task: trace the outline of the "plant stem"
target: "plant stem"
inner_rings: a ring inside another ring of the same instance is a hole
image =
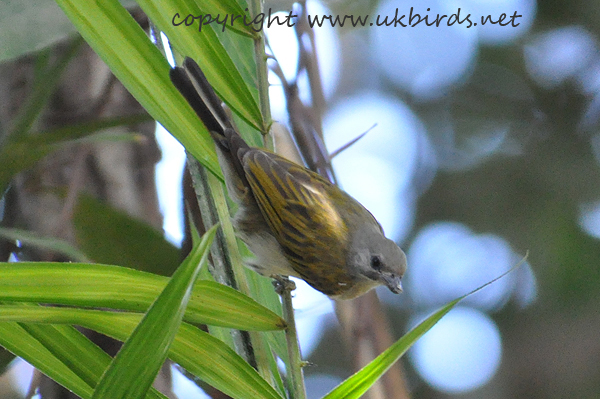
[[[294,312],[290,290],[284,289],[281,295],[283,310],[283,317],[288,325],[285,333],[288,353],[287,376],[287,382],[290,399],[305,399],[306,397],[302,367],[303,362],[301,357],[295,322]],[[262,129],[264,146],[272,151],[273,148],[273,141],[272,137],[268,137],[272,123],[268,93],[269,89],[267,62],[267,57],[265,51],[265,34],[263,30],[254,41],[255,58],[257,67],[256,71],[259,95],[259,105],[263,119],[263,125]],[[248,0],[248,7],[251,15],[257,15],[263,12],[263,2],[259,0]]]
[[[286,382],[287,382],[290,399],[306,399],[306,394],[304,385],[303,370],[303,362],[301,356],[298,340],[291,294],[291,290],[285,288],[281,294],[283,309],[283,317],[288,326],[285,332],[288,353],[287,376]]]
[[[212,226],[220,221],[222,226],[227,225],[231,226],[228,213],[222,220],[220,217],[217,204],[221,196],[217,195],[219,190],[212,190],[211,178],[216,180],[216,177],[209,175],[193,156],[188,154],[188,164],[203,221],[205,226]],[[213,265],[211,272],[216,280],[221,283],[232,287],[238,289],[238,282],[230,254],[237,251],[237,245],[234,247],[229,246],[223,229],[219,229],[211,250]],[[247,332],[231,330],[232,337],[236,351],[244,357],[249,364],[256,366],[254,351]],[[247,281],[245,285],[247,287]]]
[[[290,399],[305,399],[306,395],[302,368],[303,362],[301,357],[295,321],[293,304],[290,290],[284,289],[281,294],[283,311],[283,317],[286,321],[288,327],[285,332],[288,353],[287,378],[286,380]],[[265,51],[265,34],[262,32],[254,41],[255,57],[257,68],[257,78],[259,94],[259,105],[263,118],[263,142],[265,147],[272,150],[273,148],[273,141],[272,137],[268,137],[272,123],[268,93],[269,89],[267,62],[267,57]],[[250,14],[254,15],[263,12],[263,2],[259,0],[251,0],[248,2]]]
[[[269,88],[267,62],[267,57],[265,51],[265,34],[263,30],[254,41],[254,49],[256,65],[256,73],[259,97],[259,105],[262,116],[263,122],[262,130],[264,147],[273,150],[273,139],[269,136],[272,123],[269,99]],[[259,0],[249,0],[248,4],[250,15],[257,15],[263,12],[263,2]]]
[[[208,185],[212,194],[216,210],[218,217],[221,222],[224,242],[227,249],[229,265],[231,269],[232,275],[238,290],[248,296],[252,296],[247,277],[243,264],[243,260],[240,254],[237,241],[231,221],[229,212],[222,183],[218,178],[211,174],[207,173]],[[242,341],[247,347],[246,351],[252,355],[251,359],[253,363],[251,363],[267,381],[271,381],[271,376],[269,368],[269,363],[266,354],[267,350],[261,337],[255,332],[238,331],[232,330],[233,335],[239,334]]]

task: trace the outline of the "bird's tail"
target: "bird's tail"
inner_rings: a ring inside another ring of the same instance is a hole
[[[225,130],[232,127],[228,117],[223,108],[221,101],[217,96],[201,69],[193,59],[186,57],[181,67],[176,67],[170,70],[170,79],[174,85],[186,99],[211,133],[215,133],[223,135]]]
[[[220,100],[209,83],[201,69],[193,59],[186,57],[181,67],[176,67],[170,70],[170,78],[173,84],[184,97],[200,118],[210,133],[221,152],[237,173],[240,178],[246,183],[241,158],[244,152],[249,148],[247,144],[234,129],[227,114],[224,109]]]

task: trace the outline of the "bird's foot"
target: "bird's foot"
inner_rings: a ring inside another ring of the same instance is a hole
[[[296,289],[296,284],[286,276],[276,275],[270,277],[274,279],[272,282],[273,285],[277,294],[282,295],[286,292],[290,292]]]

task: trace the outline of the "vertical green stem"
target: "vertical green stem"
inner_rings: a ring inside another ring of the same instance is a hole
[[[285,333],[288,351],[287,381],[290,399],[305,399],[306,397],[302,368],[303,363],[300,352],[292,302],[291,293],[289,290],[283,290],[282,296],[283,316],[289,326]],[[259,104],[263,119],[263,138],[264,146],[269,149],[273,150],[273,142],[272,137],[268,137],[272,123],[268,93],[269,88],[267,64],[267,57],[265,51],[265,36],[263,31],[258,36],[254,41],[255,57],[257,68],[257,78],[259,94]],[[257,15],[263,12],[263,2],[259,0],[248,0],[248,7],[251,15]]]
[[[209,187],[214,199],[215,206],[222,228],[225,244],[228,250],[229,260],[235,283],[236,282],[238,290],[251,297],[251,292],[243,264],[243,260],[240,254],[236,238],[233,227],[230,221],[230,215],[221,181],[212,174],[206,174]],[[256,332],[236,332],[232,334],[240,334],[240,337],[245,344],[252,346],[246,350],[251,353],[253,362],[260,374],[268,381],[272,379],[270,372],[269,365],[263,340]]]
[[[283,316],[288,325],[285,335],[288,349],[287,380],[290,399],[305,399],[306,397],[302,368],[303,360],[302,362],[298,340],[291,295],[290,290],[283,290],[282,296]],[[272,137],[268,137],[272,125],[268,92],[269,88],[267,64],[267,57],[265,51],[265,35],[262,31],[254,41],[255,57],[257,68],[257,78],[259,94],[259,104],[263,119],[263,138],[264,146],[269,149],[273,150],[273,142]],[[248,4],[249,11],[253,16],[263,12],[263,2],[259,0],[249,0]]]
[[[270,130],[272,122],[271,118],[269,98],[268,94],[269,88],[268,78],[267,59],[265,51],[265,35],[263,30],[254,40],[254,48],[256,65],[256,69],[259,97],[259,105],[263,120],[262,130],[264,147],[273,150],[273,142],[272,137],[268,137],[270,134]],[[263,12],[263,2],[259,0],[248,0],[249,13],[253,16]]]
[[[303,370],[303,363],[301,356],[298,340],[291,294],[290,290],[284,289],[281,296],[283,301],[283,317],[286,321],[288,326],[285,332],[288,353],[287,376],[287,382],[290,399],[306,399],[306,393],[304,385]]]
[[[190,155],[188,155],[188,163],[198,203],[203,220],[205,226],[211,226],[220,221],[221,221],[222,227],[231,223],[228,214],[222,220],[220,217],[217,204],[220,198],[218,194],[219,189],[211,190],[215,185],[214,181],[211,181],[211,177],[217,180],[211,175]],[[214,267],[211,271],[218,282],[237,288],[238,284],[232,263],[231,253],[237,252],[237,247],[233,248],[229,246],[223,229],[219,229],[211,251]],[[232,329],[231,333],[236,351],[240,354],[252,365],[256,364],[254,352],[247,333]]]
[[[212,251],[212,258],[215,265],[214,275],[217,281],[231,286],[250,296],[250,289],[243,267],[229,213],[222,184],[215,176],[207,172],[193,157],[189,156],[188,161],[202,216],[207,227],[219,221],[222,227],[217,234]],[[260,374],[268,381],[272,380],[263,340],[254,332],[231,330],[231,333],[236,351],[244,356],[249,363],[257,368]]]

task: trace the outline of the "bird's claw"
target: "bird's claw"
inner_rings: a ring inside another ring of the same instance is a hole
[[[271,277],[274,279],[272,283],[274,287],[277,294],[282,295],[286,292],[290,292],[296,289],[296,284],[286,276],[276,275]]]

